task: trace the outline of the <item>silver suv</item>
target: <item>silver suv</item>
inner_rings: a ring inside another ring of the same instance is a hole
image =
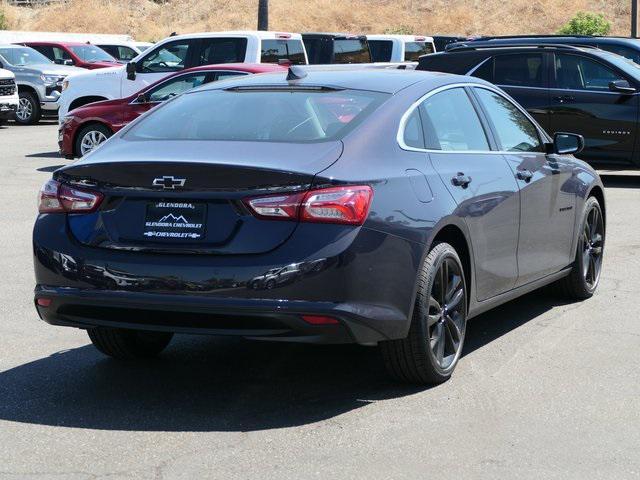
[[[55,64],[34,49],[28,47],[16,45],[0,45],[0,67],[10,71],[15,74],[19,97],[19,104],[15,116],[17,122],[23,124],[34,124],[38,122],[42,115],[57,115],[59,106],[58,102],[62,86],[62,82],[69,74],[82,72],[85,70],[75,67]]]

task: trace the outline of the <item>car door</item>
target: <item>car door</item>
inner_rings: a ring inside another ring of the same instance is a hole
[[[183,39],[165,43],[154,48],[144,55],[136,64],[136,81],[124,80],[122,86],[122,97],[126,97],[135,93],[143,88],[152,84],[172,73],[177,72],[189,67],[195,46],[196,40],[188,39]]]
[[[517,183],[511,169],[502,155],[495,151],[493,140],[482,121],[478,110],[467,89],[456,86],[429,95],[420,105],[419,110],[423,123],[426,147],[432,164],[457,204],[456,215],[465,220],[469,231],[475,266],[475,282],[477,299],[481,301],[511,289],[517,280],[517,251],[520,209]]]
[[[551,93],[552,109],[549,118],[549,127],[547,131],[552,134],[559,131],[566,131],[583,135],[585,139],[585,148],[580,157],[588,160],[620,162],[631,162],[637,133],[638,95],[614,92],[609,89],[609,83],[618,80],[629,81],[622,73],[594,59],[578,53],[555,53],[554,55],[554,64]]]
[[[504,90],[529,112],[543,128],[547,129],[550,106],[549,77],[549,66],[551,57],[548,53],[536,51],[522,53],[500,54],[489,58],[475,68],[470,74],[486,80],[499,86]]]
[[[573,259],[571,248],[574,235],[575,209],[575,195],[570,187],[574,174],[572,164],[563,156],[545,154],[544,135],[519,107],[499,91],[483,87],[474,87],[473,90],[490,124],[499,147],[509,164],[518,183],[520,194],[520,225],[518,247],[518,286],[556,272],[569,265]]]

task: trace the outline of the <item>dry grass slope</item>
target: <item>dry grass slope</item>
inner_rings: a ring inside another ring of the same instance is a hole
[[[486,34],[553,33],[579,10],[603,13],[613,26],[612,34],[626,35],[629,30],[629,2],[625,0],[462,0],[455,1],[441,0],[421,1],[417,0],[270,0],[270,26],[272,30],[293,31],[316,31],[381,32],[402,27],[417,33]],[[86,31],[104,33],[128,33],[141,40],[159,40],[174,31],[181,33],[237,29],[255,29],[258,0],[168,0],[162,5],[146,0],[66,0],[62,2],[35,9],[3,5],[10,29],[52,31]]]

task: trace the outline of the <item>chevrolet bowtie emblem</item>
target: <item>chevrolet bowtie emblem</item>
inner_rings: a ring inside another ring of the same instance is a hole
[[[164,189],[174,189],[177,187],[184,187],[186,180],[185,178],[177,178],[173,176],[162,176],[153,180],[152,185],[155,187],[161,187]]]

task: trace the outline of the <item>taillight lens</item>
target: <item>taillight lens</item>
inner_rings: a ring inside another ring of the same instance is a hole
[[[43,185],[40,191],[39,196],[38,209],[40,213],[89,213],[94,211],[98,208],[104,196],[100,193],[77,188],[62,184],[54,180],[50,180]]]
[[[254,214],[261,218],[276,220],[298,220],[304,222],[348,224],[353,225],[362,225],[367,217],[373,193],[371,187],[366,186],[344,186],[313,190],[303,193],[286,194],[252,198],[245,201]]]

